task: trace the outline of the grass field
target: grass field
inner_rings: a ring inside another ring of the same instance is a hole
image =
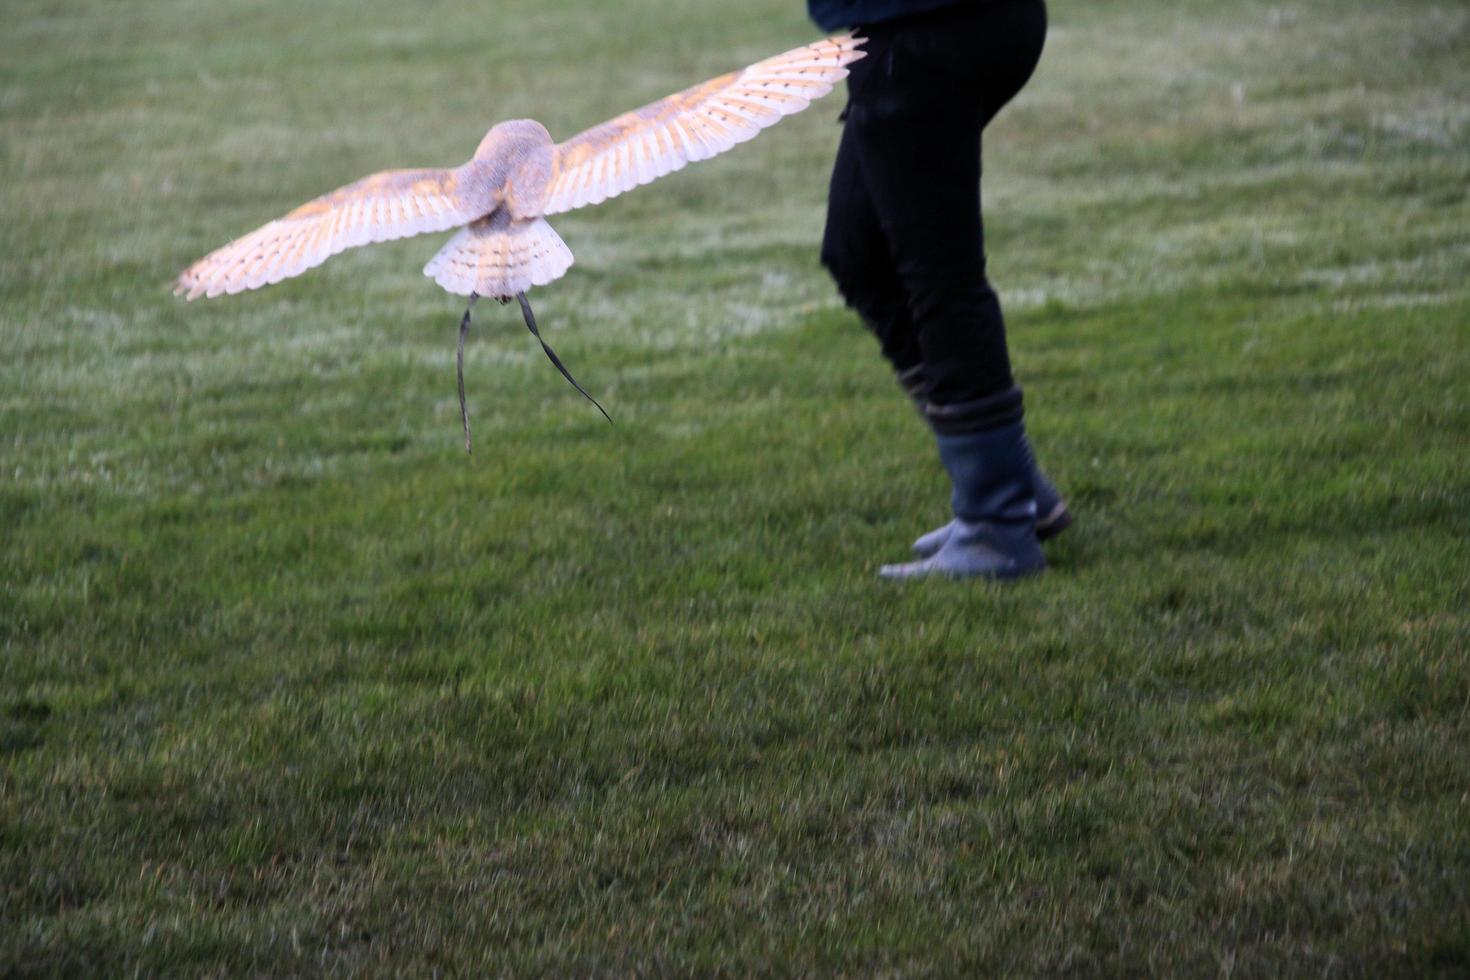
[[[0,975],[372,974],[1466,976],[1470,957],[1470,9],[1450,0],[1054,2],[1054,34],[1037,80],[987,134],[987,223],[1035,445],[1079,518],[1035,581],[893,588],[875,573],[945,515],[946,491],[930,440],[816,262],[839,94],[728,155],[556,224],[579,264],[535,297],[543,331],[618,421],[611,428],[554,374],[511,309],[482,306],[466,363],[477,453],[463,454],[453,373],[459,305],[418,273],[443,235],[358,251],[261,293],[186,306],[166,285],[188,261],[319,193],[375,169],[460,162],[494,120],[534,114],[560,137],[672,90],[817,36],[797,2],[387,2],[7,0],[0,59]]]

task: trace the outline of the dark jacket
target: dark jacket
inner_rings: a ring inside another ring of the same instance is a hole
[[[808,0],[809,15],[824,30],[831,30],[858,25],[868,25],[921,13],[925,13],[966,2],[981,2],[981,0]]]

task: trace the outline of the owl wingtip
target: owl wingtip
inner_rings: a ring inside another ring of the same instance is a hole
[[[187,301],[191,301],[195,298],[191,293],[192,281],[187,278],[187,273],[182,273],[167,285],[173,296],[183,296]]]

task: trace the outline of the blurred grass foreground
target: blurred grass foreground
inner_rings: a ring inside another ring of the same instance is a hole
[[[461,162],[493,121],[530,114],[560,138],[668,92],[816,37],[799,3],[367,2],[8,0],[0,33],[0,676],[0,975],[555,974],[1465,976],[1470,970],[1470,473],[1470,8],[1447,0],[1053,2],[1054,31],[1038,78],[987,134],[987,229],[1035,444],[1079,516],[1042,577],[1007,588],[964,583],[888,588],[874,572],[945,515],[946,491],[927,436],[816,261],[839,94],[731,154],[557,223],[579,264],[535,299],[543,331],[619,422],[611,429],[546,364],[512,311],[482,306],[467,361],[477,455],[462,453],[453,371],[459,303],[418,274],[438,236],[360,250],[263,292],[186,306],[166,286],[188,261],[317,194],[376,169]]]

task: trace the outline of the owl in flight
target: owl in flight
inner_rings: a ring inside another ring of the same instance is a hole
[[[521,299],[534,333],[523,292],[559,279],[573,263],[572,253],[544,218],[604,200],[732,148],[788,114],[802,110],[847,75],[846,65],[862,57],[862,40],[847,33],[817,42],[719,77],[613,119],[561,143],[554,143],[545,127],[531,119],[499,123],[487,133],[470,161],[456,168],[388,171],[371,175],[314,200],[198,260],[179,275],[173,290],[191,300],[250,290],[299,275],[347,248],[420,234],[460,229],[426,265],[423,272],[452,294]]]
[[[560,374],[611,419],[573,377],[540,334],[525,291],[560,278],[573,263],[572,253],[544,217],[605,200],[699,160],[720,154],[827,93],[847,74],[846,65],[863,57],[862,39],[847,33],[817,42],[719,77],[613,119],[557,145],[534,119],[500,122],[485,135],[471,160],[456,168],[387,171],[371,175],[314,200],[198,260],[179,275],[173,290],[190,300],[253,289],[299,275],[347,248],[425,233],[460,229],[426,265],[423,272],[452,294],[468,295],[471,308],[478,296],[519,300],[526,325]],[[469,307],[460,323],[457,365],[459,398],[467,452],[472,448],[463,374],[465,339],[471,325]]]

